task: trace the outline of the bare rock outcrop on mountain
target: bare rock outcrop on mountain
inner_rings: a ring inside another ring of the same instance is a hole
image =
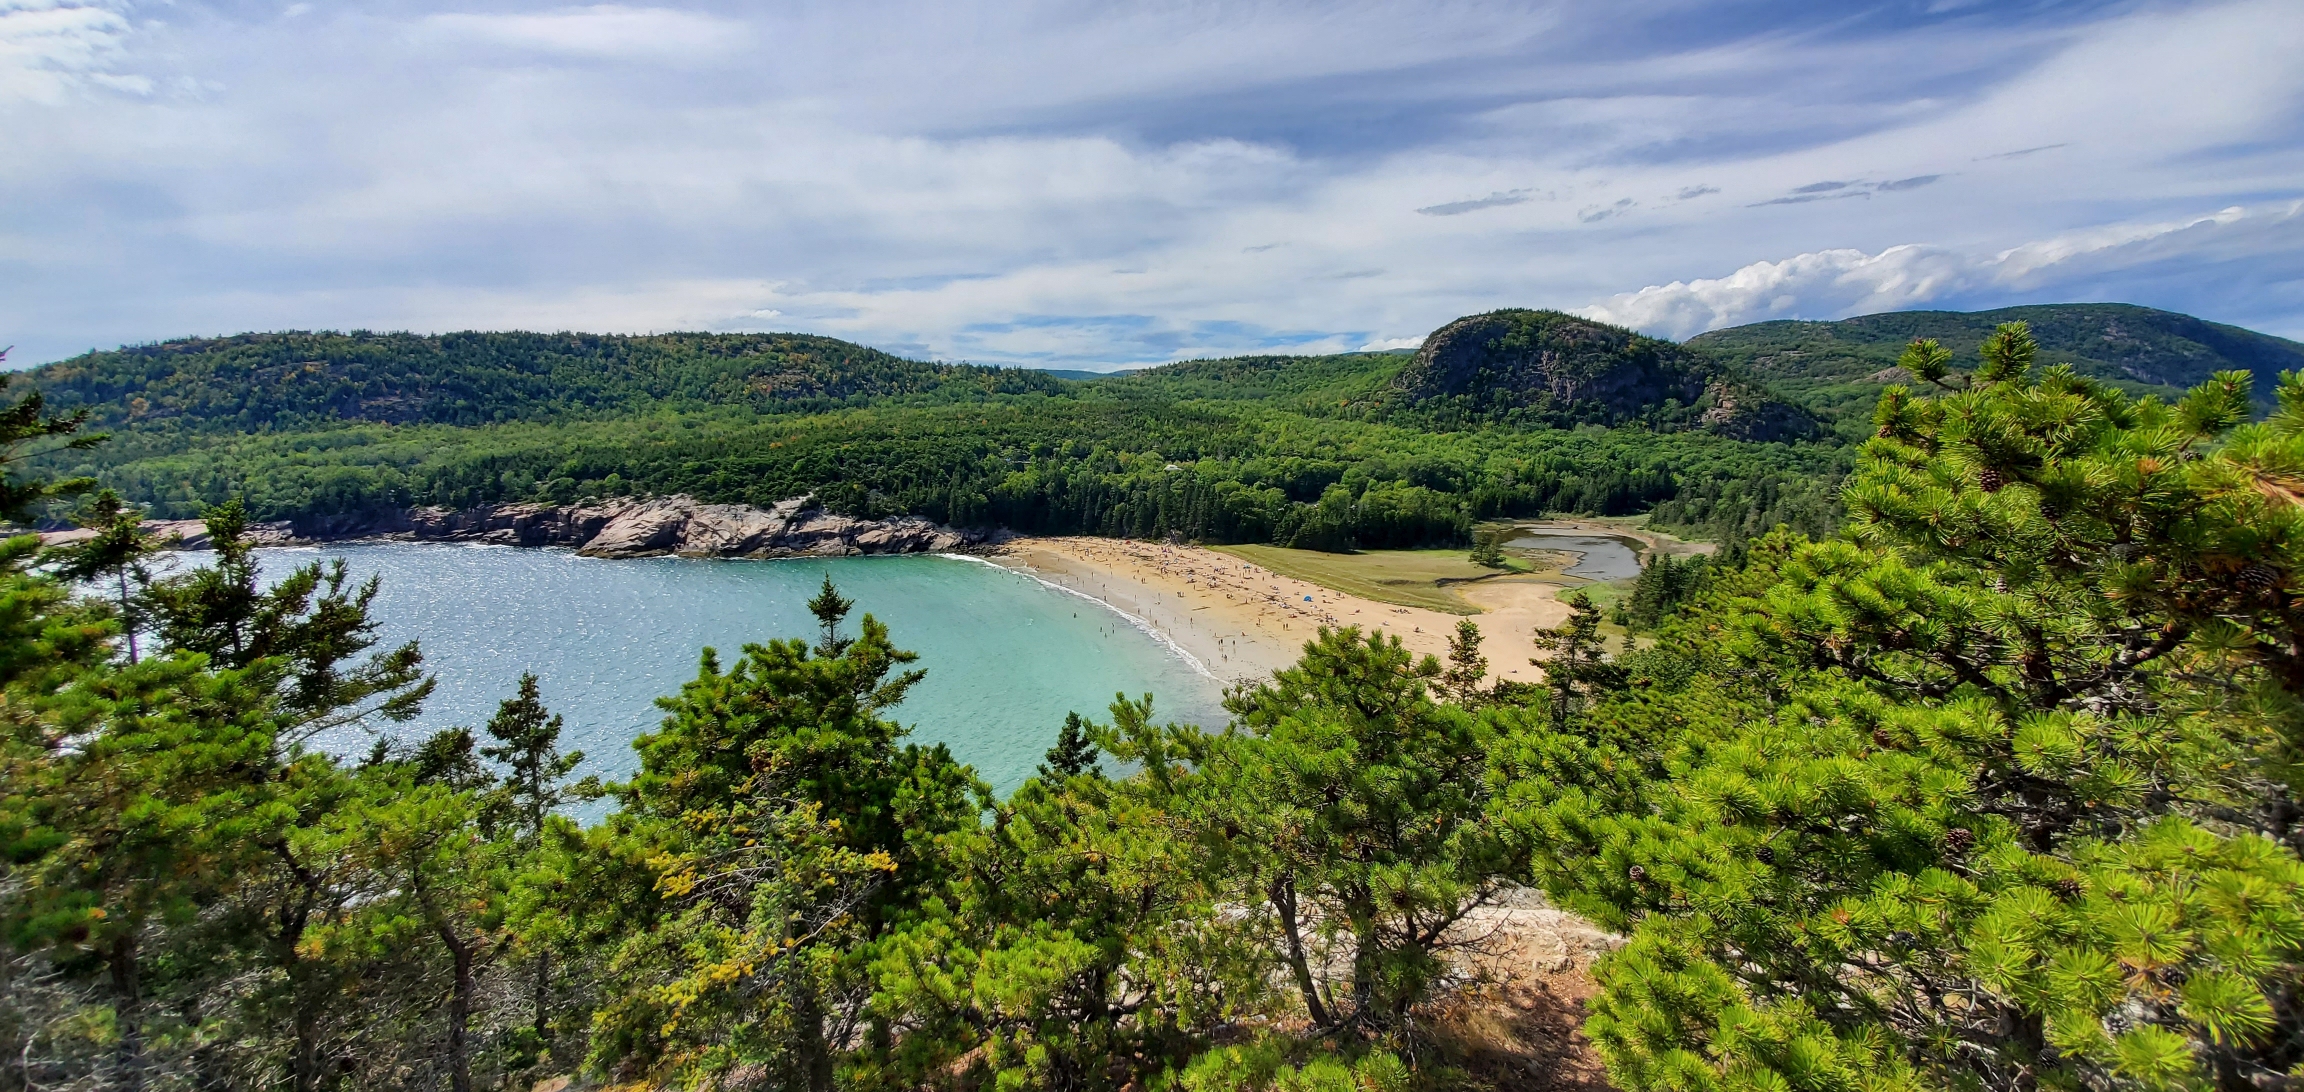
[[[1409,403],[1478,418],[1513,420],[1553,427],[1594,424],[1612,427],[1640,422],[1656,428],[1699,428],[1744,440],[1794,439],[1814,432],[1814,423],[1802,409],[1781,402],[1704,354],[1623,328],[1560,312],[1511,309],[1460,318],[1435,331],[1394,379],[1394,387]]]
[[[686,496],[616,500],[591,505],[502,504],[459,510],[434,507],[297,522],[252,525],[251,534],[260,545],[370,538],[489,543],[525,547],[566,547],[588,556],[619,558],[671,555],[696,557],[759,558],[892,554],[947,551],[985,541],[984,533],[957,531],[914,516],[867,520],[830,513],[803,496],[762,509],[745,505],[707,504]],[[200,521],[147,521],[146,528],[182,549],[207,549],[210,543]],[[81,540],[93,533],[74,530],[43,534],[44,544],[59,545]]]

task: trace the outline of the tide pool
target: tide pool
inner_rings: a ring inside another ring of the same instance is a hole
[[[1102,721],[1115,692],[1154,694],[1156,718],[1221,725],[1220,687],[1149,633],[1099,604],[977,560],[931,556],[745,561],[678,559],[593,560],[564,551],[504,547],[375,542],[258,551],[268,575],[317,559],[343,559],[357,579],[382,578],[374,610],[384,646],[416,639],[439,683],[420,720],[383,730],[412,739],[454,724],[478,728],[513,691],[523,670],[538,674],[544,700],[568,722],[563,744],[587,753],[581,773],[621,779],[636,767],[629,741],[662,719],[652,700],[694,677],[702,647],[715,646],[725,667],[747,642],[816,635],[805,605],[827,573],[855,605],[847,632],[868,612],[889,626],[896,646],[918,652],[926,677],[891,715],[914,729],[913,741],[944,743],[1003,794],[1031,775],[1070,710]],[[366,750],[368,737],[347,734],[321,743],[346,754]],[[200,565],[205,555],[186,554],[182,563]]]

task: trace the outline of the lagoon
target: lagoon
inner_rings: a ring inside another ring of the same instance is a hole
[[[813,635],[815,623],[804,607],[826,573],[856,605],[848,629],[867,611],[889,625],[897,646],[918,652],[927,675],[892,716],[914,729],[914,741],[943,742],[1003,794],[1032,774],[1069,710],[1103,721],[1115,692],[1154,693],[1156,718],[1221,725],[1220,685],[1160,639],[1104,605],[975,559],[929,555],[762,561],[584,558],[571,552],[495,546],[362,542],[258,551],[268,575],[314,560],[343,558],[356,578],[378,575],[383,583],[374,610],[385,645],[417,639],[439,684],[418,721],[384,730],[411,739],[455,724],[477,728],[512,691],[523,669],[538,674],[545,703],[568,720],[564,744],[587,752],[581,773],[621,779],[636,767],[629,741],[661,720],[652,700],[694,677],[701,648],[710,645],[730,664],[744,643]],[[369,739],[350,735],[321,742],[342,753],[365,752]]]
[[[1506,547],[1563,552],[1575,555],[1577,560],[1563,571],[1565,575],[1601,582],[1638,577],[1641,571],[1640,552],[1643,546],[1638,541],[1607,534],[1524,528],[1518,528],[1515,537],[1503,543]]]

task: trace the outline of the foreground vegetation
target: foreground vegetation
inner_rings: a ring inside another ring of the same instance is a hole
[[[1325,630],[1295,666],[1230,697],[1224,731],[1156,723],[1150,698],[1116,700],[1103,723],[1069,723],[1040,774],[1001,800],[940,747],[907,743],[891,715],[919,670],[887,630],[823,588],[816,634],[705,654],[622,785],[568,784],[558,725],[529,681],[482,730],[392,741],[428,688],[417,648],[373,649],[367,589],[318,566],[260,588],[226,507],[212,568],[148,580],[132,510],[100,495],[83,513],[104,534],[63,554],[14,538],[0,554],[0,683],[3,687],[0,1068],[9,1087],[511,1088],[553,1073],[696,1088],[1398,1089],[1464,1083],[1429,1021],[1468,913],[1527,884],[1629,937],[1602,965],[1588,1033],[1626,1089],[2280,1088],[2304,1070],[2304,876],[2296,800],[2304,670],[2304,377],[2285,377],[2271,419],[2248,424],[2248,377],[2221,373],[2173,405],[2132,398],[2061,368],[2036,369],[2022,329],[2001,330],[1966,376],[1926,342],[1903,358],[1929,395],[1891,389],[1846,492],[1847,531],[1823,542],[1777,532],[1697,574],[1651,648],[1610,656],[1591,606],[1554,632],[1543,686],[1488,683],[1469,623],[1450,663],[1418,662],[1383,634]],[[66,441],[74,426],[24,404],[0,420],[16,444]],[[315,751],[314,733],[358,724],[378,733],[364,756]],[[2,498],[19,514],[63,487],[12,476]],[[602,817],[579,824],[566,805],[597,795]]]

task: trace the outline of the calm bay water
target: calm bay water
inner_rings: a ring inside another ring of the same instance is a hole
[[[744,643],[815,634],[805,605],[827,572],[856,607],[848,629],[867,611],[890,626],[896,645],[918,652],[927,676],[893,714],[921,741],[942,741],[1004,794],[1033,772],[1070,709],[1101,721],[1115,692],[1155,694],[1157,718],[1220,725],[1219,686],[1150,635],[1104,607],[1010,571],[972,560],[928,556],[752,561],[582,558],[565,551],[406,543],[351,543],[259,551],[268,574],[316,559],[343,558],[357,578],[382,577],[375,613],[386,645],[418,639],[439,684],[420,721],[389,729],[413,737],[452,725],[479,726],[513,690],[523,669],[538,674],[546,704],[567,718],[565,743],[588,754],[582,772],[618,779],[635,768],[629,741],[662,718],[651,702],[694,677],[701,647],[714,646],[730,665]],[[345,753],[366,750],[365,737],[323,741]]]

